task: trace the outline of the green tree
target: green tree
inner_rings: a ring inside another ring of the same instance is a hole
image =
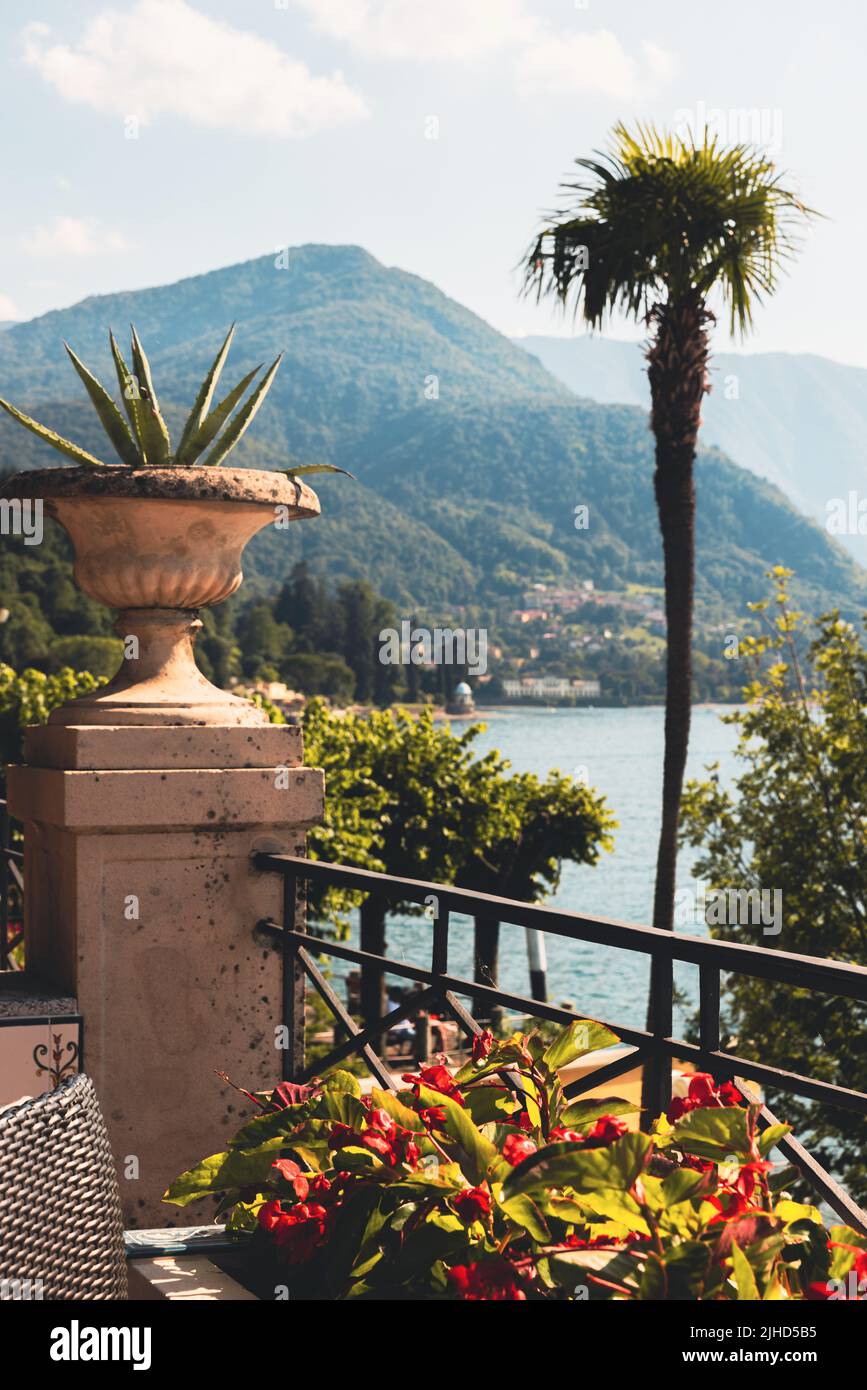
[[[338,601],[342,614],[342,625],[344,636],[343,654],[346,661],[355,674],[355,699],[362,703],[370,702],[374,695],[374,679],[377,665],[376,642],[378,608],[376,595],[368,581],[354,580],[341,585],[338,591]]]
[[[525,901],[540,897],[547,886],[555,886],[562,859],[594,862],[613,824],[601,798],[554,773],[544,784],[531,775],[511,776],[508,764],[496,750],[477,758],[473,745],[483,725],[473,725],[457,736],[448,726],[436,725],[429,710],[416,719],[405,710],[374,711],[368,716],[335,716],[313,701],[305,714],[305,755],[312,763],[318,756],[335,759],[348,788],[357,778],[363,816],[370,815],[372,788],[378,796],[369,830],[365,827],[356,845],[343,833],[339,839],[340,861],[363,868],[380,867],[389,874],[447,884],[456,883],[505,894],[512,887]],[[414,906],[369,895],[360,905],[361,948],[380,955],[384,952],[386,915],[389,910],[418,911]],[[362,978],[362,1012],[368,1023],[382,1016],[383,972],[367,968]],[[327,829],[311,832],[311,854],[336,860],[335,836]],[[329,796],[340,798],[329,777]]]
[[[19,673],[6,664],[0,664],[0,763],[4,765],[21,759],[21,734],[26,727],[45,723],[53,709],[92,691],[104,682],[104,678],[96,678],[88,672],[76,671],[66,668],[54,674],[28,668]]]
[[[744,144],[725,149],[707,133],[681,138],[639,126],[634,135],[619,123],[608,155],[576,160],[582,175],[565,186],[573,205],[540,231],[526,258],[526,285],[574,306],[590,327],[602,327],[608,314],[618,310],[649,325],[650,339],[646,352],[651,395],[651,427],[655,437],[655,493],[663,545],[667,634],[665,733],[662,809],[652,925],[673,931],[678,824],[689,737],[692,690],[691,652],[694,590],[695,522],[694,466],[702,399],[708,387],[710,299],[716,293],[728,310],[730,331],[750,329],[755,305],[775,289],[782,264],[795,251],[794,230],[811,212],[787,189],[769,157]],[[651,970],[648,1026],[668,1034],[671,1027],[671,964],[659,957]],[[667,1098],[652,1091],[668,1085],[663,1074],[646,1067],[644,1105],[657,1111]]]
[[[833,612],[819,619],[809,643],[810,624],[789,605],[787,569],[778,568],[773,605],[755,605],[770,625],[767,635],[741,640],[741,654],[755,665],[754,677],[745,690],[746,707],[723,717],[740,730],[736,754],[743,768],[730,789],[722,785],[717,764],[710,767],[708,779],[689,782],[684,794],[682,838],[702,850],[694,871],[714,890],[779,890],[782,904],[782,932],[760,938],[766,947],[866,965],[867,961],[867,757],[867,649],[857,630]],[[867,1090],[867,1006],[852,1000],[816,995],[745,976],[728,977],[723,999],[724,1047],[736,1043],[737,1050],[762,1062],[854,1089]],[[853,1112],[786,1098],[785,1117],[814,1151],[863,1201],[867,1195],[867,1120]],[[713,926],[713,934],[734,939],[761,929],[730,924]]]
[[[271,604],[263,600],[249,605],[242,613],[237,626],[238,643],[241,650],[241,664],[244,675],[255,678],[264,665],[279,665],[291,648],[293,634],[287,624],[276,621]]]
[[[89,672],[96,677],[110,678],[116,674],[123,659],[124,645],[121,638],[75,635],[55,639],[49,647],[46,665],[50,672],[56,673],[65,668]]]
[[[306,694],[327,696],[338,704],[347,704],[353,700],[356,686],[355,675],[342,656],[332,653],[301,652],[292,654],[281,662],[280,673],[289,684]]]
[[[325,640],[328,600],[323,582],[312,575],[306,562],[300,561],[293,567],[289,579],[282,587],[275,603],[274,614],[276,620],[288,624],[295,632],[299,650],[308,651],[324,646],[335,648],[334,642]]]

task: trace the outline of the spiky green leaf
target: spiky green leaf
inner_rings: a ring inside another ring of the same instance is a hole
[[[142,426],[148,460],[152,464],[164,464],[169,462],[171,457],[171,445],[168,430],[161,414],[151,375],[149,363],[134,326],[131,326],[131,345],[133,369],[138,380],[141,397]]]
[[[206,418],[204,422],[188,441],[182,453],[179,448],[175,461],[184,467],[193,464],[198,456],[210,445],[244,395],[263,365],[260,363],[237,384]]]
[[[280,354],[268,370],[262,381],[244,405],[235,416],[209,454],[203,461],[204,466],[217,466],[241,438],[258,411],[268,391],[281,362],[283,354]]]
[[[21,412],[0,397],[0,406],[16,420],[45,442],[77,463],[98,466],[105,466],[102,461],[70,441]]]
[[[332,464],[317,464],[294,466],[282,471],[287,476],[292,478],[307,474],[326,472],[338,473],[356,480],[356,476],[347,470]]]
[[[175,455],[176,462],[182,462],[186,446],[203,425],[210,409],[214,392],[227,356],[234,333],[235,327],[233,323],[210,369],[203,382],[182,433]]]
[[[110,344],[122,399],[140,455],[140,463],[142,467],[149,461],[144,432],[142,403],[139,382],[127,366],[113,333],[110,330]]]
[[[140,456],[123,416],[114,401],[101,384],[77,356],[67,343],[63,343],[68,355],[85,387],[109,439],[124,464],[134,468],[140,465]]]

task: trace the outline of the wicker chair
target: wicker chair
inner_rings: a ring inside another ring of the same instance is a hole
[[[81,1073],[60,1084],[54,1091],[0,1110],[0,1299],[42,1298],[48,1300],[116,1300],[128,1297],[123,1226],[116,1172],[105,1126],[91,1079]]]

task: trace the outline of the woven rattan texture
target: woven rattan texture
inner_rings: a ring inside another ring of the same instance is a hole
[[[115,1168],[106,1130],[91,1079],[82,1073],[66,1081],[53,1091],[0,1112],[0,1299],[39,1297],[48,1300],[110,1300],[127,1298],[127,1285],[122,1216]]]

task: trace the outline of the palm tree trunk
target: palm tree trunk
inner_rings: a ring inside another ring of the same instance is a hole
[[[684,299],[657,307],[650,316],[656,332],[647,353],[652,405],[651,424],[656,443],[654,485],[663,544],[667,639],[665,736],[661,829],[658,847],[652,926],[673,932],[679,817],[690,732],[692,683],[692,631],[694,594],[695,508],[694,463],[709,349],[706,327],[710,317],[700,296],[693,291]],[[651,964],[647,1030],[667,1038],[672,1032],[672,958],[656,955]],[[654,1116],[667,1106],[671,1092],[671,1057],[659,1056],[643,1068],[642,1107]]]

